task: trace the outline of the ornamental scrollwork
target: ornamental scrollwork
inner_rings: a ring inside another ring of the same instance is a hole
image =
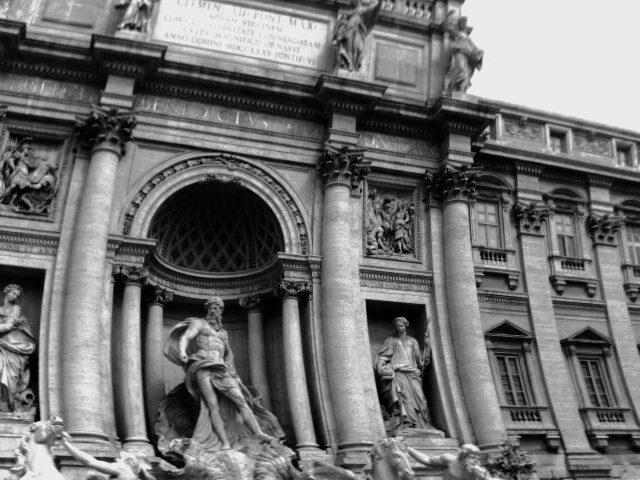
[[[241,297],[239,300],[239,305],[249,311],[259,309],[261,305],[261,299],[260,295],[251,295],[249,296]]]
[[[149,273],[148,269],[143,267],[138,267],[122,265],[114,265],[112,271],[114,278],[120,277],[128,284],[138,284],[142,285],[146,283],[148,279]]]
[[[281,298],[291,297],[295,297],[301,300],[306,299],[311,293],[311,288],[307,282],[300,282],[281,280],[274,286],[274,295]]]
[[[166,289],[156,285],[153,289],[150,296],[150,303],[163,305],[172,301],[173,301],[174,294]]]
[[[131,112],[123,111],[122,112],[115,108],[106,108],[93,106],[92,111],[88,117],[77,117],[76,129],[79,135],[81,145],[88,150],[91,150],[99,145],[105,145],[109,146],[115,150],[122,156],[125,150],[125,144],[132,139],[132,134],[136,124],[136,120]]]

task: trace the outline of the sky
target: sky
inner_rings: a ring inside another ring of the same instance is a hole
[[[475,73],[468,94],[504,101],[640,132],[640,0],[466,0],[461,9],[473,30],[471,38],[477,46],[485,51],[482,70]]]

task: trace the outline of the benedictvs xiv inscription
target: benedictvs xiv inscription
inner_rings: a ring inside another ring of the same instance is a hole
[[[325,67],[324,48],[327,38],[327,23],[289,15],[232,5],[215,1],[191,0],[164,0],[160,4],[160,9],[153,37],[158,40],[265,59],[308,68],[321,69]]]
[[[177,117],[258,130],[263,130],[279,134],[289,135],[320,139],[324,133],[323,125],[301,120],[297,120],[256,112],[251,112],[220,106],[188,101],[172,98],[168,98],[149,95],[142,95],[137,97],[135,107],[136,111],[168,115]]]

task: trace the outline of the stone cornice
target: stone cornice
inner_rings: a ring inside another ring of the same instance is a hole
[[[90,50],[94,61],[98,63],[101,70],[121,76],[136,78],[141,78],[156,70],[164,57],[167,46],[117,37],[94,34],[92,37]]]
[[[114,262],[120,264],[135,266],[142,266],[150,252],[152,252],[157,242],[155,239],[126,237],[111,235],[108,240],[107,248],[110,256],[114,257]]]
[[[4,251],[51,256],[57,255],[59,240],[58,234],[50,233],[46,233],[24,230],[0,230],[0,252]]]
[[[324,106],[326,111],[331,112],[338,112],[357,116],[368,110],[372,109],[375,105],[381,99],[388,86],[377,83],[373,83],[348,77],[322,74],[315,85],[315,96]]]
[[[26,34],[26,23],[5,19],[0,19],[0,59],[4,60],[15,52],[20,44],[20,43],[24,41]]]
[[[479,103],[476,97],[463,94],[455,94],[451,97],[441,96],[431,109],[431,121],[440,128],[443,134],[454,133],[467,135],[473,139],[479,135],[489,126],[495,122],[495,117],[498,112],[497,109],[484,104]]]
[[[509,293],[497,291],[478,291],[477,295],[479,303],[495,303],[499,304],[522,305],[528,305],[528,294],[523,294]]]
[[[431,292],[433,288],[433,280],[431,274],[403,271],[393,271],[381,270],[377,268],[370,268],[360,267],[360,283],[362,287],[376,288],[384,290],[401,291],[426,292]]]
[[[571,301],[567,300],[553,299],[552,301],[555,309],[569,310],[573,311],[577,310],[599,312],[602,313],[606,312],[606,303],[602,301],[603,302],[592,300],[594,301]]]

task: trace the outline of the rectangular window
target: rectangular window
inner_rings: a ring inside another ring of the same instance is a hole
[[[631,263],[635,265],[640,265],[640,226],[626,225],[625,229],[627,238],[626,237],[630,264]]]
[[[605,371],[602,359],[596,358],[579,358],[583,377],[591,406],[596,407],[612,407],[611,395],[608,382],[605,376]]]
[[[567,152],[566,143],[566,134],[562,132],[555,131],[551,131],[549,138],[550,148],[552,152],[557,153]]]
[[[476,205],[478,229],[478,241],[480,245],[491,248],[501,248],[500,235],[500,228],[498,212],[499,206],[497,202],[478,201]]]
[[[618,165],[631,167],[633,166],[632,161],[631,149],[627,147],[618,147],[616,150],[617,159],[618,161]]]
[[[576,235],[573,215],[563,214],[555,214],[555,222],[559,253],[561,256],[577,258],[578,254],[576,246]]]
[[[529,397],[525,388],[525,380],[523,375],[522,358],[520,354],[502,353],[494,353],[498,367],[498,372],[500,380],[500,386],[502,390],[506,404],[513,406],[525,406],[530,405]]]

